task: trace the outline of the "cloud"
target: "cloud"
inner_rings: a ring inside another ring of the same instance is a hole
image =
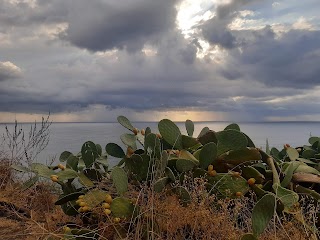
[[[175,28],[176,15],[177,13],[174,7],[178,0],[162,0],[164,1],[150,0],[112,1],[93,0],[89,1],[79,0],[70,10],[68,21],[69,25],[66,31],[60,37],[66,40],[78,47],[87,49],[91,51],[103,51],[113,49],[126,49],[129,51],[134,51],[141,50],[145,43],[153,39],[154,41],[163,34]]]
[[[0,62],[0,82],[5,81],[11,79],[19,78],[21,76],[22,70],[17,66],[11,62],[9,61],[5,61],[7,62]]]

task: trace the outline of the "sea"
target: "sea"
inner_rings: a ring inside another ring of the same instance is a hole
[[[75,154],[80,152],[82,144],[87,141],[92,141],[99,144],[104,148],[106,144],[112,142],[124,146],[120,139],[120,135],[124,133],[130,133],[130,131],[120,125],[121,124],[117,123],[52,123],[49,129],[50,133],[49,145],[40,153],[34,161],[44,163],[48,163],[52,161],[56,162],[60,155],[64,151],[69,151]],[[308,144],[308,140],[310,136],[320,136],[320,122],[247,122],[243,123],[238,123],[242,132],[246,133],[253,141],[257,147],[266,148],[267,139],[270,147],[282,148],[284,144],[289,144],[293,147],[302,146]],[[195,122],[195,127],[194,136],[198,136],[201,130],[205,127],[215,131],[221,131],[232,122]],[[132,125],[139,129],[150,127],[154,133],[158,132],[156,122],[137,122]],[[6,124],[0,123],[0,134],[1,138],[5,132],[5,125],[11,132],[15,128],[13,123]],[[30,123],[18,124],[18,126],[22,128],[27,134],[32,124]],[[185,122],[177,122],[177,124],[183,134],[186,134],[185,126]]]

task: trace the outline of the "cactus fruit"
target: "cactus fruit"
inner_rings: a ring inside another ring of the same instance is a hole
[[[209,165],[208,167],[208,171],[212,171],[214,169],[213,166],[214,165]]]
[[[61,164],[57,164],[59,165],[57,167],[62,170],[65,170],[65,166]]]
[[[58,182],[59,180],[58,181],[58,176],[56,175],[51,175],[50,177],[53,182]]]
[[[240,193],[239,191],[235,193],[235,196],[239,198],[240,197],[243,195],[241,191]]]
[[[145,136],[145,130],[143,129],[141,129],[140,133],[141,131],[141,135]]]
[[[103,203],[102,206],[103,208],[108,209],[110,208],[110,204],[108,203]]]
[[[213,177],[217,175],[217,174],[216,170],[210,170],[212,171],[208,171],[209,176]]]
[[[126,153],[126,157],[129,158],[133,155],[135,151],[133,150],[131,146],[128,146]]]
[[[140,132],[139,131],[137,128],[135,128],[132,130],[135,136],[136,135]]]
[[[105,202],[111,204],[113,200],[110,194],[106,194],[105,198]]]
[[[113,219],[114,223],[117,223],[115,224],[120,223],[121,219],[118,217],[117,217]]]
[[[249,180],[247,181],[250,186],[254,185],[256,181],[255,178],[249,178],[251,179],[247,179]]]
[[[109,209],[104,209],[104,211],[103,211],[106,215],[110,215],[111,214],[111,210]]]

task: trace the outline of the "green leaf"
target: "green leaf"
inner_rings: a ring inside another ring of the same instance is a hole
[[[105,149],[107,153],[108,154],[114,157],[118,158],[122,158],[126,155],[125,154],[122,148],[118,145],[114,143],[108,143],[105,148]]]
[[[138,149],[137,148],[136,142],[137,138],[136,135],[132,134],[126,134],[128,133],[121,135],[120,138],[122,142],[126,145],[131,147],[134,150]]]
[[[248,233],[244,234],[241,238],[241,240],[258,240],[258,238],[257,238],[251,233]]]
[[[269,193],[269,194],[264,195],[256,204],[253,209],[252,216],[252,225],[253,233],[255,236],[259,236],[263,232],[274,215],[275,213],[276,203],[276,199],[274,195]]]
[[[164,177],[159,179],[154,183],[154,188],[155,192],[156,192],[160,193],[165,187],[166,186],[170,179],[168,177]]]
[[[66,161],[67,161],[66,163],[66,167],[72,169],[76,171],[78,171],[78,166],[79,158],[78,158],[72,154],[71,154]]]
[[[11,165],[11,168],[17,171],[26,173],[31,172],[31,169],[28,168],[24,166],[20,165]]]
[[[83,200],[89,207],[93,208],[95,207],[105,200],[107,192],[100,190],[91,190],[84,195]]]
[[[280,184],[275,183],[272,187],[274,190],[277,197],[278,197],[285,207],[287,209],[291,207],[296,203],[298,202],[299,198],[298,194],[293,191],[290,190],[282,187],[281,186]]]
[[[238,150],[246,147],[248,143],[248,141],[244,134],[236,130],[231,130],[233,129],[229,130],[225,130],[217,133],[218,145],[217,143],[218,155],[219,155],[230,150]]]
[[[99,156],[97,151],[96,146],[93,142],[89,141],[86,141],[82,146],[81,150],[82,158],[84,162],[86,167],[89,168],[91,167],[95,160]]]
[[[114,217],[118,217],[122,218],[131,217],[134,211],[134,206],[130,200],[126,198],[121,197],[117,197],[112,201],[110,209]]]
[[[298,167],[301,163],[296,161],[291,161],[293,162],[290,162],[288,166],[284,172],[285,176],[285,177],[281,183],[282,188],[283,187],[287,187],[290,182],[292,178],[293,174]]]
[[[215,143],[214,142],[210,142],[203,146],[200,152],[199,159],[200,167],[204,169],[207,169],[210,164],[216,159],[217,155],[217,147]]]
[[[111,174],[113,182],[116,188],[117,192],[119,195],[123,195],[128,189],[128,178],[126,173],[122,168],[118,167],[114,167]]]
[[[34,186],[35,183],[39,180],[39,176],[37,175],[31,178],[25,182],[23,183],[22,188],[23,191],[30,188],[30,187]]]
[[[124,116],[118,116],[117,119],[120,124],[124,127],[131,131],[135,130],[134,129],[134,128],[129,120]]]
[[[76,192],[69,194],[65,195],[58,199],[55,203],[55,205],[61,205],[66,203],[70,201],[76,200],[79,196],[85,194],[82,192]]]
[[[61,162],[64,162],[68,159],[71,154],[72,156],[72,153],[68,151],[63,151],[65,152],[62,152],[59,158],[60,163]]]
[[[189,159],[178,159],[176,162],[176,167],[179,172],[186,172],[191,170],[198,165],[193,161]]]
[[[240,128],[238,124],[234,123],[231,124],[230,123],[227,127],[226,126],[224,130],[228,130],[232,129],[233,130],[240,131]]]
[[[66,168],[66,169],[55,174],[58,176],[58,180],[60,181],[64,181],[69,179],[73,179],[78,177],[78,173],[75,171],[71,169]]]
[[[102,154],[102,148],[100,144],[96,144],[96,147],[98,155],[101,156]]]
[[[177,149],[181,149],[183,148],[182,143],[181,134],[180,130],[175,123],[168,119],[164,119],[159,122],[158,127],[160,133],[164,140],[170,144],[172,146]]]
[[[189,136],[191,136],[192,138],[194,131],[194,123],[190,120],[186,120],[185,125],[188,135]]]
[[[287,154],[291,161],[293,161],[297,159],[298,157],[299,159],[299,154],[297,150],[291,147],[290,147],[286,148],[286,150]]]
[[[94,183],[87,177],[85,176],[87,175],[83,175],[85,174],[81,172],[81,173],[78,174],[79,180],[80,183],[86,187],[93,187],[94,185]]]
[[[31,169],[35,172],[40,176],[42,177],[49,178],[52,176],[50,175],[54,175],[57,173],[51,169],[47,168],[49,167],[40,163],[32,163],[31,165]]]

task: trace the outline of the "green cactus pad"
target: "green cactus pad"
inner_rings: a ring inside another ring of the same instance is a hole
[[[232,198],[236,198],[236,192],[241,192],[242,194],[243,195],[247,193],[249,189],[249,187],[247,183],[247,180],[240,176],[241,177],[233,177],[232,174],[226,173],[218,173],[215,177],[207,176],[208,182],[209,184],[207,189],[211,192],[217,193],[215,194],[219,197],[227,198],[226,197]]]
[[[125,193],[128,189],[128,178],[126,173],[122,168],[118,167],[114,167],[112,170],[111,174],[113,182],[119,195],[121,195]]]
[[[84,162],[86,167],[89,168],[91,167],[95,160],[99,156],[97,151],[96,146],[93,142],[89,141],[86,141],[82,146],[81,150],[82,158]]]
[[[315,137],[313,136],[308,139],[310,140],[308,140],[311,145],[312,145],[317,142],[320,142],[320,138],[319,137]]]
[[[165,177],[158,179],[154,184],[154,188],[155,192],[156,192],[160,193],[165,187],[170,180],[169,177]]]
[[[149,133],[145,138],[145,149],[146,151],[154,156],[157,156],[159,158],[161,153],[160,146],[161,144],[159,138],[153,133]]]
[[[36,184],[39,180],[39,176],[37,175],[33,177],[28,180],[27,181],[23,183],[22,187],[22,191],[26,190],[30,188]]]
[[[84,195],[84,193],[82,192],[73,192],[75,193],[71,193],[66,195],[62,195],[55,203],[55,205],[61,205],[66,203],[70,201],[77,200],[80,195]]]
[[[207,127],[204,127],[200,132],[198,136],[198,138],[199,138],[205,134],[209,131],[211,130]]]
[[[122,142],[126,145],[131,147],[134,150],[138,149],[137,148],[136,142],[137,138],[136,135],[132,134],[126,134],[128,133],[121,135],[120,138]]]
[[[207,169],[210,164],[216,159],[217,155],[217,147],[215,143],[214,142],[210,142],[208,143],[202,147],[202,148],[199,155],[199,163],[201,168],[206,169]]]
[[[71,154],[66,161],[66,167],[72,169],[76,171],[78,171],[78,168],[79,158],[75,156],[72,154]]]
[[[39,176],[47,178],[50,178],[51,175],[57,175],[57,173],[51,169],[50,170],[47,166],[40,163],[32,163],[31,166],[31,170],[38,174]]]
[[[59,159],[60,162],[64,162],[68,159],[71,154],[72,156],[72,153],[68,151],[65,151],[61,153]]]
[[[100,144],[96,144],[96,147],[98,155],[101,156],[102,154],[102,148]]]
[[[172,170],[168,167],[165,168],[165,173],[168,178],[172,181],[174,182],[175,180],[175,176]]]
[[[96,169],[85,169],[83,172],[90,180],[95,181],[100,181],[102,180],[102,176],[100,172],[100,170]]]
[[[194,131],[194,123],[190,120],[186,120],[185,125],[188,135],[189,136],[191,136],[192,138]]]
[[[299,154],[297,150],[293,148],[289,147],[286,149],[287,154],[291,161],[293,161],[297,159],[298,157],[299,159]]]
[[[11,168],[17,171],[25,173],[31,172],[32,170],[24,166],[20,165],[11,165]]]
[[[240,128],[238,124],[234,123],[231,123],[233,124],[229,124],[227,127],[226,126],[224,130],[231,130],[229,129],[240,131]]]
[[[89,207],[93,208],[95,207],[104,201],[106,197],[107,192],[100,190],[91,190],[86,193],[82,199]]]
[[[302,153],[302,157],[307,159],[314,158],[317,153],[315,150],[310,149],[308,150],[304,150]]]
[[[217,163],[226,163],[231,164],[235,166],[246,162],[261,160],[261,155],[259,151],[255,148],[244,148],[242,149],[230,151],[221,155],[217,158]],[[218,146],[219,148],[219,143]]]
[[[320,175],[320,172],[316,169],[307,165],[308,164],[302,163],[296,168],[295,173],[297,172],[310,173],[317,175]]]
[[[217,133],[218,145],[217,143],[218,155],[220,155],[230,150],[237,150],[241,149],[246,148],[246,147],[248,143],[247,139],[244,134],[236,130],[231,130],[225,130]]]
[[[291,207],[296,203],[298,202],[299,198],[298,194],[291,190],[281,187],[281,185],[277,183],[274,183],[272,187],[275,192],[276,195],[284,205],[285,209],[287,209]]]
[[[198,138],[199,142],[203,145],[207,144],[208,143],[213,142],[217,144],[217,139],[216,132],[212,131],[213,130],[209,130],[203,134],[199,137]]]
[[[129,120],[124,116],[118,116],[117,119],[120,124],[124,127],[131,131],[135,130],[134,129],[134,128]]]
[[[255,179],[257,184],[259,184],[263,183],[265,179],[264,175],[259,172],[256,168],[249,166],[245,166],[241,168],[242,172],[242,174],[241,174],[244,178],[248,180],[248,179],[253,178]]]
[[[201,146],[200,142],[195,138],[188,136],[183,135],[181,136],[182,140],[183,149],[186,149],[191,148],[197,145]]]
[[[114,143],[108,143],[105,148],[106,152],[111,156],[118,158],[122,158],[126,155],[125,154],[122,148],[118,145]]]
[[[120,197],[114,199],[113,200],[110,207],[111,212],[114,217],[118,217],[122,218],[131,217],[134,211],[134,206],[130,200],[126,198]]]
[[[179,186],[175,189],[176,194],[178,195],[183,206],[187,206],[190,202],[191,204],[191,196],[187,189],[185,187]]]
[[[164,140],[172,146],[177,149],[181,149],[183,148],[182,143],[181,134],[180,130],[175,123],[168,119],[162,119],[158,124],[158,128],[160,133]]]
[[[252,216],[252,227],[254,236],[258,236],[262,233],[263,233],[265,229],[268,225],[273,216],[274,216],[276,208],[276,199],[274,195],[275,194],[268,194],[264,195],[256,204],[253,209]]]
[[[78,172],[74,171],[74,170],[66,168],[66,169],[55,174],[58,176],[58,180],[62,182],[63,181],[70,179],[73,179],[78,177]]]
[[[125,164],[127,168],[131,171],[138,181],[146,180],[148,176],[150,167],[150,156],[149,156],[145,154],[139,155],[135,154],[130,157],[125,159]]]
[[[186,172],[191,170],[198,165],[193,161],[189,159],[178,159],[176,162],[176,167],[179,172]]]
[[[79,182],[86,187],[93,187],[94,185],[94,183],[82,172],[81,171],[78,175],[79,179]]]

